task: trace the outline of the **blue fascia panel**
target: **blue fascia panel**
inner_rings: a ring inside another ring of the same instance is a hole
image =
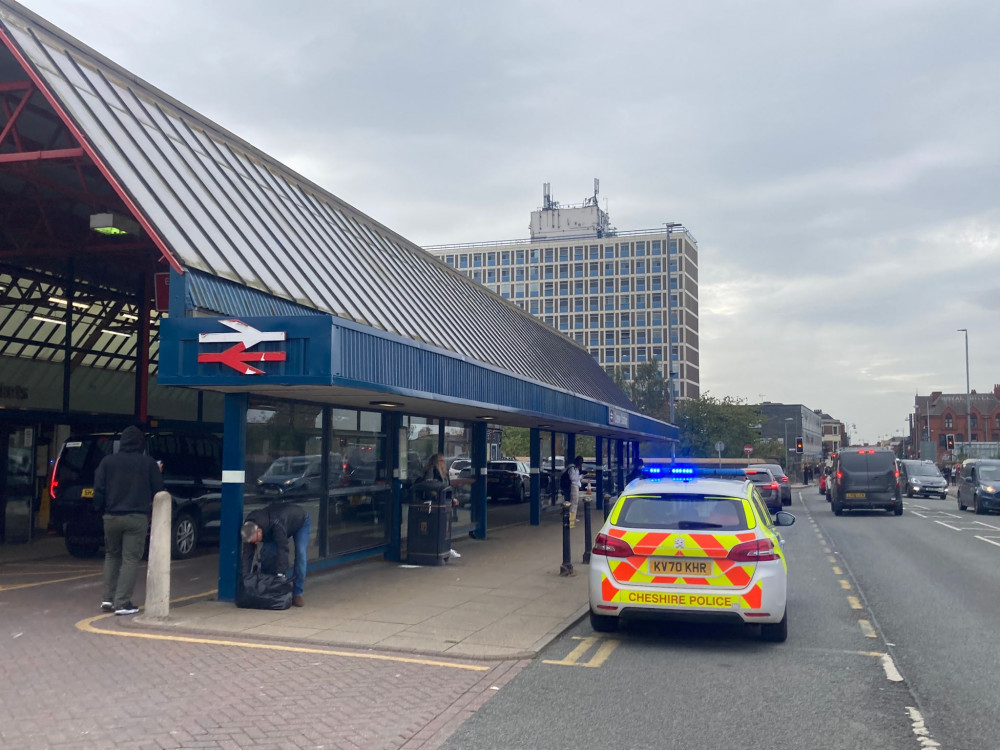
[[[582,425],[608,426],[608,405],[503,371],[496,367],[418,342],[325,314],[239,318],[239,322],[263,333],[285,333],[284,341],[239,341],[241,334],[225,324],[226,318],[166,318],[161,324],[159,379],[160,384],[195,387],[238,387],[252,392],[255,386],[335,385],[469,405],[490,413],[505,412],[571,420]],[[627,431],[671,439],[677,428],[631,413]],[[202,341],[199,334],[222,334],[225,340]],[[247,374],[242,367],[263,371],[259,374]]]

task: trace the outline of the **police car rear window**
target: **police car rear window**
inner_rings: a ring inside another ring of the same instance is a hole
[[[681,530],[694,529],[740,531],[749,529],[743,503],[740,499],[694,495],[671,494],[667,495],[636,495],[625,497],[615,525],[624,528],[647,529],[672,529]]]

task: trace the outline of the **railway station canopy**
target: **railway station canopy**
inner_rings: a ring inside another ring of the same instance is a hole
[[[62,368],[149,375],[160,384],[245,392],[370,408],[373,403],[448,419],[480,420],[627,440],[674,440],[674,426],[641,415],[584,347],[454,271],[418,246],[68,35],[17,3],[0,0],[0,357],[9,379],[28,363],[60,363]],[[258,378],[218,363],[211,369],[194,356],[201,334],[231,332],[233,320],[256,330],[278,327],[302,333],[296,356],[280,363],[261,356]]]

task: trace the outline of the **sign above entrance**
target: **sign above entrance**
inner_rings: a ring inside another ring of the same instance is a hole
[[[247,350],[265,341],[286,341],[286,331],[262,331],[239,320],[219,320],[219,323],[232,329],[232,333],[200,333],[198,337],[199,344],[224,343],[234,343],[231,347],[221,352],[207,353],[199,353],[197,360],[200,363],[219,363],[229,367],[244,375],[261,375],[265,372],[248,363],[253,362],[277,362],[286,360],[286,353],[274,351],[248,352]]]
[[[629,427],[629,416],[628,412],[618,408],[609,406],[608,409],[608,424],[611,425],[625,427]]]

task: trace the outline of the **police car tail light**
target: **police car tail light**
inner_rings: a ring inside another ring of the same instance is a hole
[[[736,545],[730,551],[727,558],[737,562],[753,562],[774,560],[779,559],[771,540],[765,538],[753,540]]]
[[[598,554],[610,557],[616,557],[625,558],[634,556],[634,552],[630,545],[625,541],[608,535],[603,533],[599,533],[596,538],[592,551],[593,554]]]

